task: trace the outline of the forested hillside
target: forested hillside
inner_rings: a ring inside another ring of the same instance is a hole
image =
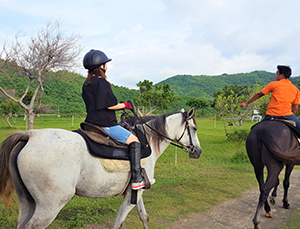
[[[176,107],[184,106],[186,101],[192,98],[200,98],[209,102],[214,100],[213,93],[216,91],[220,91],[227,85],[252,86],[257,83],[263,86],[270,82],[275,80],[275,73],[272,73],[264,71],[254,71],[249,73],[229,74],[225,74],[212,76],[202,75],[177,75],[160,82],[160,83],[165,82],[169,84],[176,95],[178,95],[181,99],[181,101],[176,102]],[[293,83],[296,84],[300,81],[300,76],[296,77],[292,77],[290,78]]]
[[[177,75],[169,78],[159,83],[165,82],[169,84],[174,92],[174,94],[180,97],[179,101],[175,102],[173,109],[178,109],[186,106],[186,101],[192,98],[200,98],[207,101],[213,101],[213,94],[215,91],[222,90],[225,85],[246,85],[251,86],[257,83],[261,85],[265,85],[271,81],[275,80],[275,75],[276,74],[264,71],[256,71],[249,73],[231,74],[233,75],[226,74],[214,76],[198,75],[194,76],[190,75]],[[81,97],[81,90],[85,77],[80,75],[65,71],[60,71],[56,72],[48,72],[44,84],[44,93],[41,104],[59,106],[60,113],[70,115],[74,114],[81,115],[85,115],[85,109],[83,101]],[[7,89],[15,90],[15,96],[20,97],[21,93],[24,92],[29,82],[29,78],[19,77],[12,71],[0,72],[0,87]],[[123,101],[132,100],[138,96],[138,91],[124,87],[113,85],[113,90],[119,101]],[[292,77],[291,79],[294,84],[300,83],[300,77]],[[0,97],[0,104],[4,99]],[[32,93],[35,86],[31,88]]]
[[[178,96],[186,96],[197,97],[202,98],[213,99],[213,93],[216,91],[221,90],[227,85],[246,85],[251,86],[257,83],[263,85],[275,80],[275,73],[272,73],[264,71],[255,71],[250,73],[230,74],[232,75],[226,74],[213,76],[199,75],[194,76],[190,75],[178,75],[174,76],[162,81],[168,83]],[[299,77],[293,78],[290,79],[295,83],[299,81]]]
[[[42,99],[42,104],[45,105],[59,106],[60,113],[72,115],[73,114],[81,115],[85,115],[85,106],[81,96],[82,88],[85,79],[86,78],[80,75],[65,71],[60,71],[56,72],[48,72],[46,76],[45,81],[43,85],[44,89],[44,93]],[[25,91],[27,86],[29,82],[28,78],[21,77],[17,77],[13,72],[7,72],[5,73],[0,73],[0,86],[5,89],[10,89],[15,91],[15,96],[18,97]],[[133,100],[134,97],[138,94],[137,90],[130,90],[127,88],[113,85],[113,90],[115,94],[119,101]],[[36,83],[30,89],[32,92],[36,86]],[[0,104],[4,99],[0,97]]]

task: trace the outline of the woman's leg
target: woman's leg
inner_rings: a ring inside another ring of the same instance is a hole
[[[145,186],[145,182],[143,177],[141,174],[141,167],[140,163],[141,157],[141,145],[137,137],[134,135],[129,131],[121,126],[117,125],[118,126],[108,127],[102,127],[103,130],[112,138],[122,143],[129,145],[129,154],[131,170],[131,175],[132,189],[137,190],[142,188]],[[150,181],[151,184],[155,183],[155,179],[151,180]]]

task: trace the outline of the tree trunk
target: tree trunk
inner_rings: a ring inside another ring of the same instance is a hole
[[[24,111],[24,117],[23,121],[25,121],[27,118],[27,111]]]
[[[242,126],[242,122],[247,115],[253,112],[254,108],[254,106],[250,106],[248,107],[247,107],[246,111],[238,117],[235,123],[235,126],[236,124],[239,128],[240,127]]]
[[[228,134],[226,126],[226,122],[225,118],[222,118],[224,126],[226,137]]]
[[[28,112],[29,121],[28,122],[28,129],[30,130],[34,129],[34,121],[36,114],[32,111],[34,110],[32,110]]]
[[[6,115],[5,116],[6,120],[8,124],[12,129],[13,127],[9,121],[10,117],[12,117],[12,114],[8,114]]]

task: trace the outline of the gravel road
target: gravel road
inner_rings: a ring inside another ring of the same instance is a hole
[[[232,199],[212,208],[209,212],[189,215],[187,218],[179,220],[172,225],[169,229],[195,229],[199,228],[204,229],[253,229],[254,227],[252,221],[257,206],[259,195],[259,189],[254,189],[245,191],[242,198]],[[291,176],[288,200],[290,204],[290,209],[284,209],[282,206],[283,191],[282,182],[280,184],[275,205],[271,207],[273,214],[273,218],[265,218],[265,211],[261,211],[261,221],[260,226],[264,229],[273,229],[285,221],[296,211],[300,209],[300,170],[294,170]],[[283,177],[283,173],[279,176]]]

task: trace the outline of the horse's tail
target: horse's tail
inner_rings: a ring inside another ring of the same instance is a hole
[[[271,132],[265,129],[260,129],[258,132],[259,138],[261,141],[266,147],[274,156],[276,158],[280,161],[284,162],[286,164],[300,165],[300,145],[295,143],[295,147],[291,148],[291,149],[287,147],[288,148],[284,149],[280,146],[279,142],[274,139]],[[295,141],[298,141],[296,137],[295,137]],[[291,135],[291,137],[294,137],[294,136]]]
[[[14,167],[13,163],[16,163],[16,159],[18,155],[21,150],[26,144],[29,138],[28,132],[15,132],[17,133],[10,134],[7,138],[7,139],[2,142],[0,149],[0,194],[2,198],[2,200],[5,206],[8,206],[10,203],[10,197],[12,193],[13,193],[15,189],[12,180],[12,178],[10,173],[10,169],[12,169],[16,168],[16,164]]]

